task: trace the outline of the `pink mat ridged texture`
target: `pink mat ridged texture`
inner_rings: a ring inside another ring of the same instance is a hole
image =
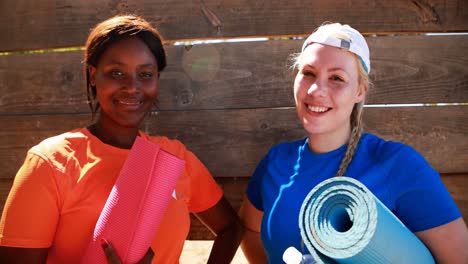
[[[90,264],[107,263],[100,241],[103,237],[113,245],[124,264],[130,264],[138,262],[146,253],[152,241],[170,200],[177,181],[185,165],[185,161],[178,158],[161,149],[158,145],[142,138],[137,137],[125,163],[96,224],[92,239],[83,258],[82,263]]]

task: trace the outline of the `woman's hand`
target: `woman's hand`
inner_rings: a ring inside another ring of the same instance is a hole
[[[107,260],[109,264],[122,264],[122,262],[116,251],[113,247],[107,240],[103,239],[101,241],[101,245],[104,251]],[[147,252],[143,258],[137,263],[139,264],[150,264],[154,255],[154,253],[150,247]]]

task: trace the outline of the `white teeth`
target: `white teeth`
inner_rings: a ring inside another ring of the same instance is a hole
[[[142,103],[139,101],[124,101],[121,100],[117,101],[121,104],[126,105],[138,105]]]
[[[309,104],[308,108],[310,111],[317,112],[321,113],[326,111],[329,109],[325,107],[315,106],[310,106]]]

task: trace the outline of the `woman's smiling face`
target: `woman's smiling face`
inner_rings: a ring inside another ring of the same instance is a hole
[[[107,48],[98,61],[96,67],[90,66],[89,69],[91,84],[96,86],[97,98],[100,104],[101,108],[100,120],[101,124],[111,124],[112,126],[131,127],[138,127],[146,115],[151,109],[157,97],[159,73],[156,60],[150,49],[142,40],[137,37],[131,37],[120,40]]]
[[[296,104],[296,108],[299,118],[309,135],[328,134],[340,137],[349,135],[350,129],[350,116],[355,104],[363,100],[365,92],[359,87],[358,60],[356,56],[346,50],[321,44],[313,43],[304,50],[299,60],[298,71],[294,84],[294,95]]]

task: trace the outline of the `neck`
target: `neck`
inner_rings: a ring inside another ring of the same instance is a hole
[[[115,128],[108,126],[103,126],[98,120],[98,122],[88,127],[88,130],[95,136],[105,143],[113,146],[118,148],[127,149],[131,148],[136,138],[139,134],[138,128],[123,128],[121,127]]]
[[[333,133],[313,134],[309,134],[308,139],[309,137],[308,143],[310,150],[315,153],[326,153],[337,149],[349,142],[351,132],[351,128],[347,126],[347,128]]]

